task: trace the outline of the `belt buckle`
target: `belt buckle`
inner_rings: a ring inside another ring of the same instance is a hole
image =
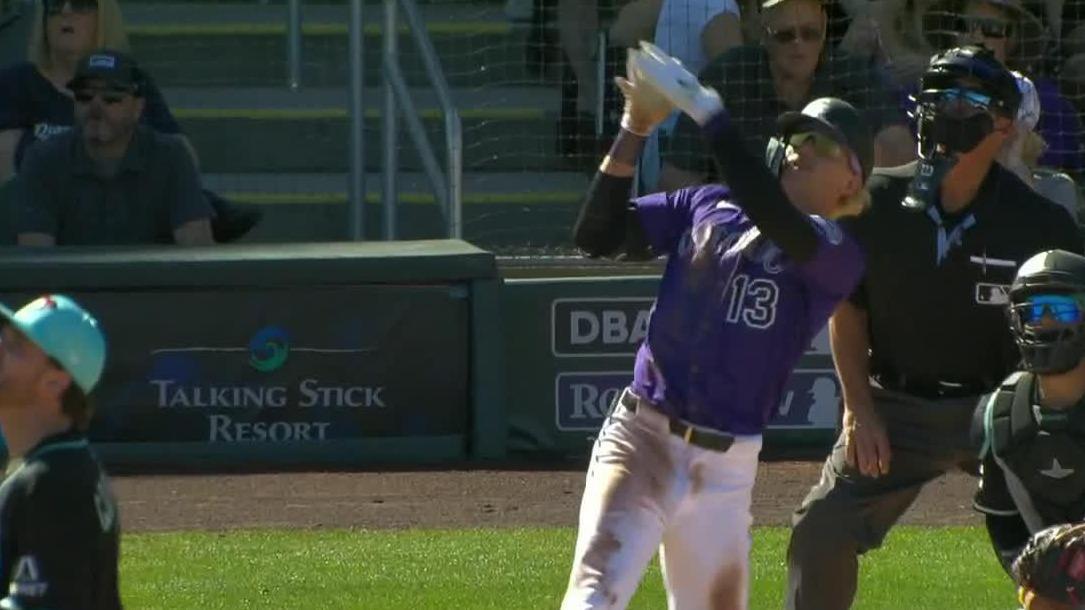
[[[694,429],[692,425],[687,425],[686,429],[682,437],[687,444],[691,443],[691,439],[693,435]]]

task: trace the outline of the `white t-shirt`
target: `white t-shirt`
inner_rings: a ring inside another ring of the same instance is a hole
[[[656,27],[654,43],[664,51],[680,60],[692,74],[698,74],[707,63],[701,42],[701,33],[707,23],[718,14],[729,12],[739,16],[740,10],[735,0],[663,0]]]

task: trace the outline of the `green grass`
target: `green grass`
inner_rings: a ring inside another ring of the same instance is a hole
[[[516,530],[416,531],[248,531],[221,533],[126,534],[123,542],[122,591],[126,607],[145,609],[199,608],[320,609],[557,609],[567,579],[574,532],[568,529],[526,529]],[[999,568],[981,528],[899,528],[892,533],[885,548],[863,559],[857,609],[954,609],[1007,610],[1013,607],[1013,589]],[[761,527],[755,533],[752,567],[754,580],[750,606],[753,610],[782,608],[787,530]],[[630,608],[666,608],[658,565],[653,562]]]

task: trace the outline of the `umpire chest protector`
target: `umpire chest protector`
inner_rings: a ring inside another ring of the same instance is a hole
[[[984,423],[987,449],[1004,473],[1008,489],[1025,523],[1033,533],[1053,523],[1076,522],[1085,518],[1085,411],[1080,404],[1065,410],[1041,409],[1036,403],[1035,374],[1019,372],[1010,375],[987,401]]]

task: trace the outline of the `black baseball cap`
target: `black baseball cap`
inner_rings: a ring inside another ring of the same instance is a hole
[[[791,111],[781,114],[777,121],[778,132],[785,142],[793,134],[804,132],[816,132],[826,135],[852,152],[858,160],[864,180],[869,177],[873,167],[874,153],[874,139],[872,130],[863,116],[854,106],[839,98],[826,97],[812,100],[799,112]]]
[[[928,67],[920,79],[920,96],[935,94],[946,89],[961,88],[978,91],[991,97],[992,107],[1013,118],[1019,109],[1022,97],[1014,76],[995,56],[993,52],[983,46],[967,45],[946,50],[932,57]]]
[[[113,87],[130,90],[137,95],[141,93],[143,74],[133,58],[126,54],[118,51],[107,49],[99,49],[87,56],[79,62],[74,77],[67,84],[68,89],[74,90],[89,80],[101,80]]]

